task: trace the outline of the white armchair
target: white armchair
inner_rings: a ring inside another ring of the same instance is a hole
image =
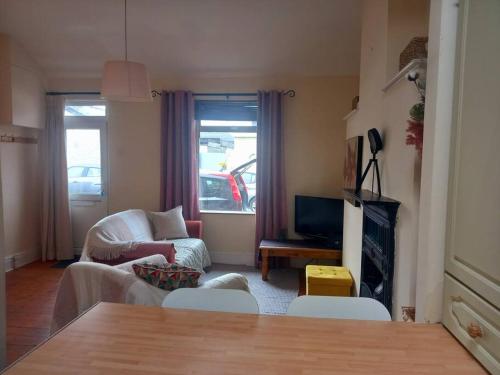
[[[169,292],[152,286],[136,276],[132,269],[132,263],[146,262],[154,264],[161,264],[166,262],[164,255],[154,255],[114,266],[91,262],[78,262],[71,265],[65,270],[60,283],[55,304],[51,328],[51,332],[57,331],[94,305],[99,302],[108,302],[160,306]],[[222,288],[249,291],[247,278],[238,274],[227,274],[204,283],[199,287],[208,288]]]

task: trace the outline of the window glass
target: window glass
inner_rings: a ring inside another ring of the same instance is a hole
[[[92,167],[88,169],[87,177],[99,177],[101,176],[101,172],[100,168]]]
[[[100,195],[102,182],[101,177],[101,170],[100,129],[66,129],[67,164],[68,168],[68,189],[70,194]]]
[[[74,166],[69,168],[68,169],[68,178],[73,178],[82,177],[84,169],[84,167]]]
[[[240,127],[244,126],[249,127],[255,127],[257,122],[253,121],[230,121],[210,120],[202,120],[201,123],[203,127],[208,126],[233,126]]]
[[[199,174],[200,210],[229,211],[242,211],[251,212],[255,210],[256,180],[256,152],[257,148],[256,127],[256,121],[236,121],[200,120],[198,124],[200,129],[199,138]]]
[[[77,104],[73,105],[69,104],[65,106],[65,116],[106,116],[106,105],[93,105]]]

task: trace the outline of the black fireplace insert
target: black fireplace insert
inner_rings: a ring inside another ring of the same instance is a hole
[[[392,316],[392,301],[395,245],[395,231],[397,211],[400,203],[392,199],[376,195],[368,191],[364,190],[356,194],[354,198],[360,202],[363,208],[362,254],[361,261],[360,297],[365,297],[374,298],[383,304]],[[350,198],[353,198],[352,192],[346,192]]]

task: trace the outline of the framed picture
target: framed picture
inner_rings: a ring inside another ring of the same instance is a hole
[[[362,171],[362,160],[363,140],[363,136],[358,136],[347,139],[346,144],[346,150],[344,164],[344,190],[356,190],[360,187]],[[359,206],[359,204],[353,200],[347,199],[350,203],[356,206]]]

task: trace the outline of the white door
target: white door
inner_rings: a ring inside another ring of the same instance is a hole
[[[464,1],[460,3],[461,11],[454,116],[454,127],[449,202],[446,270],[494,305],[500,307],[500,194],[500,105],[499,95],[500,85],[500,0],[482,0],[480,1]]]
[[[500,84],[500,0],[462,0],[460,4],[460,11],[455,88],[450,184],[449,193],[445,269],[446,267],[443,323],[492,373],[500,374],[500,196],[500,104],[499,96]]]
[[[67,101],[65,111],[66,144],[68,173],[68,187],[70,202],[73,237],[73,246],[77,254],[81,253],[87,231],[98,221],[107,215],[108,211],[107,192],[107,174],[106,107],[104,102],[98,101]]]

